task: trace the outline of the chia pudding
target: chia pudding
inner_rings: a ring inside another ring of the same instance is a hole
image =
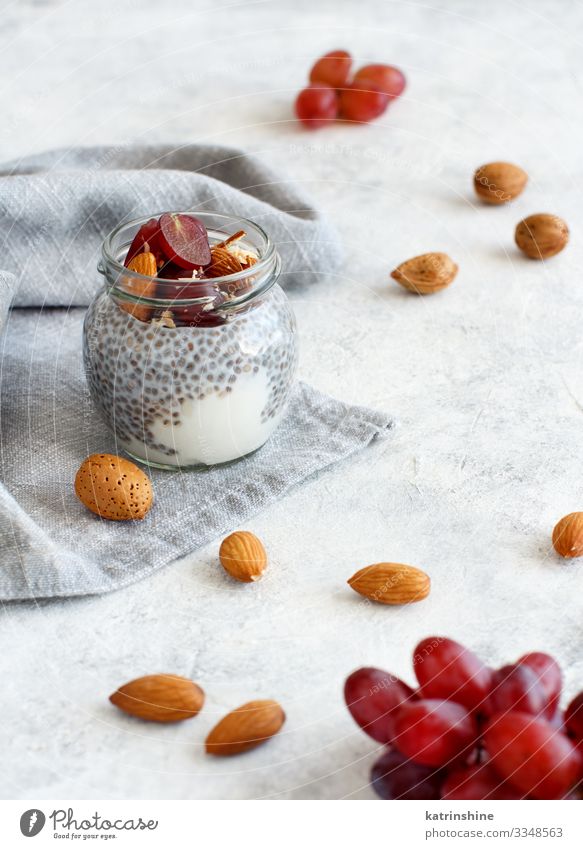
[[[267,236],[256,225],[211,214],[202,215],[214,257],[224,258],[219,251],[233,229],[244,229],[245,241],[240,240],[230,248],[232,255],[250,262],[233,274],[206,276],[225,269],[221,263],[179,272],[182,276],[146,278],[139,274],[148,256],[124,268],[118,260],[128,253],[127,244],[146,226],[143,221],[120,227],[104,243],[102,268],[107,284],[87,311],[84,330],[84,361],[91,397],[115,435],[118,448],[146,464],[167,468],[208,466],[233,461],[262,447],[281,420],[293,382],[297,361],[295,319],[285,295],[276,283],[280,260]]]

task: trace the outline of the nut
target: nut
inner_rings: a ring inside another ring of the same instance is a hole
[[[569,239],[569,230],[566,222],[556,215],[541,213],[532,215],[524,219],[517,225],[515,233],[515,240],[518,247],[529,257],[535,259],[546,259],[558,253],[564,249]]]
[[[227,247],[217,246],[211,249],[211,264],[205,268],[204,273],[206,277],[212,278],[225,276],[236,273],[243,270],[243,266],[239,259],[229,251]]]
[[[75,477],[75,492],[83,504],[91,511],[104,519],[117,520],[143,519],[152,506],[153,498],[151,482],[147,475],[133,463],[123,458],[109,454],[94,454],[85,459]]]
[[[437,252],[420,255],[402,263],[391,273],[391,277],[408,290],[422,295],[434,293],[450,285],[457,274],[458,267],[447,254]]]
[[[122,278],[122,286],[125,291],[137,297],[155,298],[157,284],[156,280],[157,268],[156,258],[152,252],[143,252],[136,255],[128,264],[128,270],[153,278],[149,281],[138,278]],[[141,321],[147,322],[153,312],[147,305],[118,301],[120,308]]]
[[[554,547],[558,554],[565,558],[571,558],[583,556],[583,512],[574,512],[565,516],[558,522],[553,530],[552,537],[552,542]]]
[[[205,697],[203,690],[191,680],[180,676],[164,674],[146,676],[133,680],[116,690],[109,698],[114,705],[129,715],[145,720],[167,723],[179,721],[193,717],[201,710]]]
[[[497,205],[504,204],[520,195],[524,189],[528,180],[528,175],[523,169],[516,165],[505,162],[492,162],[478,168],[474,175],[474,187],[478,197],[486,203]]]
[[[348,581],[351,588],[361,595],[371,600],[390,605],[400,605],[420,601],[428,596],[430,589],[430,579],[428,575],[418,568],[403,564],[393,563],[377,563],[364,568],[356,572]]]
[[[223,540],[219,552],[220,561],[225,570],[235,579],[242,582],[253,582],[260,579],[267,565],[267,555],[264,547],[260,540],[252,533],[244,531],[236,531]]]
[[[260,745],[279,732],[285,720],[285,714],[281,707],[276,701],[268,700],[256,700],[245,704],[228,714],[211,730],[206,739],[206,753],[220,756],[229,756],[250,750]]]

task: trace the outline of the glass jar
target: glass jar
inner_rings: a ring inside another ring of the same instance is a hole
[[[158,468],[195,468],[227,463],[249,454],[264,445],[281,420],[293,383],[297,362],[297,339],[295,319],[287,298],[277,283],[281,267],[280,257],[268,235],[254,222],[212,213],[195,213],[206,227],[211,248],[242,229],[245,233],[236,247],[257,257],[254,265],[234,274],[198,280],[151,278],[129,270],[122,265],[132,239],[147,219],[136,220],[118,227],[104,240],[99,270],[105,278],[105,286],[89,307],[84,324],[84,362],[91,398],[116,437],[117,447],[139,461]]]

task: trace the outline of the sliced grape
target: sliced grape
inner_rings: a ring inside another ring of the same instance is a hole
[[[340,90],[340,114],[343,119],[362,123],[366,123],[378,117],[386,110],[389,100],[388,95],[383,92],[373,83],[367,80],[362,80],[347,85]]]
[[[347,706],[356,723],[370,736],[379,742],[386,744],[390,742],[394,733],[394,722],[397,707],[414,695],[412,689],[399,679],[387,672],[376,668],[367,667],[356,670],[346,680],[344,694]]]
[[[580,692],[570,703],[565,712],[565,726],[570,735],[579,743],[583,742],[583,692]]]
[[[440,787],[442,779],[442,774],[440,770],[418,764],[404,757],[397,751],[388,749],[374,764],[371,771],[371,782],[376,793],[383,799],[392,800],[396,799],[409,800],[435,800],[440,798]]]
[[[519,790],[537,799],[563,799],[583,777],[583,759],[580,753],[567,737],[544,720],[523,712],[510,712],[494,715],[484,729],[484,744],[496,772]]]
[[[455,769],[448,775],[443,784],[441,794],[441,799],[460,800],[515,800],[524,798],[523,794],[499,777],[488,763]]]
[[[557,710],[562,689],[562,673],[559,665],[553,657],[543,652],[532,652],[525,655],[518,660],[519,664],[528,666],[536,673],[541,685],[547,696],[548,703],[545,715],[549,718],[553,718]]]
[[[413,659],[416,676],[421,686],[423,698],[449,699],[469,709],[474,710],[484,705],[491,686],[491,672],[474,653],[453,640],[440,637],[428,637],[420,642],[414,651]]]
[[[183,268],[192,270],[209,264],[211,260],[210,248],[206,229],[201,221],[190,215],[179,213],[164,213],[160,218],[160,230],[159,239],[161,248],[167,260]]]
[[[488,702],[488,714],[509,711],[525,712],[536,716],[546,712],[548,705],[548,698],[536,673],[526,665],[516,664],[504,666],[492,674],[492,688]]]
[[[154,254],[157,260],[160,258],[161,250],[159,243],[159,222],[157,218],[152,218],[140,227],[135,236],[129,248],[124,263],[126,268],[135,256],[144,251],[147,243],[148,250]]]
[[[352,62],[352,57],[346,50],[335,50],[326,54],[316,61],[310,72],[309,79],[310,83],[324,83],[335,88],[339,88],[347,83],[350,73]]]
[[[477,742],[478,732],[476,720],[464,707],[453,702],[434,699],[425,699],[417,701],[408,701],[400,705],[394,721],[395,734],[393,744],[404,755],[417,763],[437,767],[444,766],[469,753],[471,749]]]
[[[337,118],[339,107],[338,95],[333,87],[320,83],[311,85],[300,91],[295,102],[295,111],[298,119],[310,129],[314,129],[324,126]]]
[[[354,76],[353,82],[369,81],[379,89],[393,99],[401,95],[406,85],[406,80],[404,74],[397,68],[391,65],[379,64],[370,64],[359,69]]]

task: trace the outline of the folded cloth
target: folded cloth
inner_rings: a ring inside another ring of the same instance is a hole
[[[213,145],[188,145],[180,147],[162,146],[101,147],[58,150],[26,158],[0,166],[0,269],[15,273],[19,279],[14,306],[88,306],[100,284],[95,270],[103,238],[121,222],[166,211],[212,211],[251,219],[268,231],[281,256],[284,272],[280,281],[283,286],[307,282],[339,265],[341,252],[337,234],[292,184],[278,176],[256,159],[240,150]]]
[[[121,588],[244,523],[245,519],[306,478],[390,433],[390,416],[337,401],[299,383],[283,421],[268,443],[254,455],[228,466],[200,472],[151,472],[155,493],[155,506],[142,522],[107,522],[89,512],[77,499],[72,486],[76,470],[87,454],[114,451],[114,441],[90,403],[83,372],[81,346],[83,309],[62,308],[86,303],[98,287],[93,282],[98,243],[120,220],[166,208],[214,209],[258,220],[274,235],[288,271],[286,281],[308,280],[338,265],[340,254],[336,237],[315,211],[290,188],[240,152],[190,146],[177,151],[164,148],[108,149],[46,154],[1,169],[0,184],[0,213],[5,241],[4,269],[0,270],[0,327],[4,321],[0,381],[0,600],[11,600],[92,594]],[[7,310],[11,299],[16,305],[36,308]],[[192,167],[205,174],[180,171]]]

